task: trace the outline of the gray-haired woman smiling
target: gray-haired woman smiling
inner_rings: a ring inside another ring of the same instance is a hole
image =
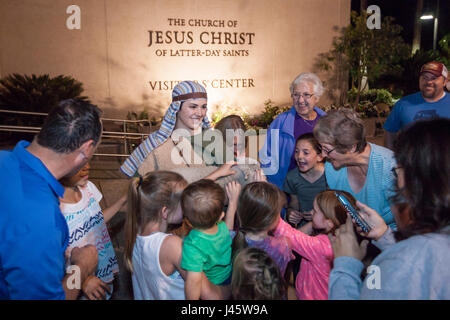
[[[279,115],[270,125],[267,134],[265,143],[260,153],[261,167],[267,176],[268,181],[276,185],[281,189],[288,171],[296,167],[296,162],[294,157],[295,143],[297,138],[304,133],[312,132],[315,125],[320,117],[327,114],[316,106],[315,106],[324,91],[321,80],[316,74],[305,72],[297,76],[292,83],[290,88],[293,105],[291,109]],[[278,131],[278,135],[271,133]]]
[[[358,245],[352,223],[350,219],[336,231],[336,239],[330,238],[335,256],[333,269],[330,275],[329,288],[329,299],[450,299],[450,250],[450,148],[448,142],[450,138],[450,119],[438,119],[429,121],[419,121],[401,133],[394,146],[394,150],[398,165],[395,169],[398,173],[398,196],[401,196],[406,207],[394,213],[398,226],[398,232],[394,233],[385,223],[375,211],[360,203],[361,215],[372,228],[370,232],[362,235],[374,240],[382,252],[372,263],[369,273],[363,284],[359,276],[364,266],[360,261],[365,254],[366,240]]]
[[[330,188],[349,192],[358,200],[379,212],[384,220],[391,228],[396,229],[389,199],[394,195],[395,179],[393,169],[396,165],[393,152],[388,149],[366,141],[364,124],[356,112],[347,108],[333,110],[319,120],[314,130],[314,134],[322,147],[322,155],[328,159],[325,168],[326,179]]]

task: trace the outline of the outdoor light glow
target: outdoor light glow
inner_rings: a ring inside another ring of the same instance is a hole
[[[424,15],[419,18],[422,20],[426,20],[433,19],[433,15]]]
[[[165,1],[163,6],[156,0],[135,0],[132,7],[124,8],[120,1],[105,1],[105,12],[95,17],[84,18],[84,13],[96,11],[94,3],[84,6],[67,6],[68,11],[76,9],[75,13],[67,13],[50,0],[39,1],[38,10],[32,6],[17,7],[10,2],[0,1],[0,10],[7,9],[10,13],[1,17],[5,25],[17,26],[18,21],[27,21],[19,27],[13,27],[14,32],[0,33],[0,41],[11,44],[1,51],[0,75],[22,71],[31,74],[38,74],[47,69],[52,74],[69,74],[84,84],[86,96],[91,97],[93,103],[101,105],[114,117],[126,116],[129,111],[140,112],[146,107],[149,114],[163,115],[170,104],[172,91],[176,84],[185,80],[195,80],[205,87],[208,97],[208,109],[212,115],[219,105],[222,112],[229,111],[233,108],[250,115],[259,114],[264,108],[264,101],[270,100],[280,105],[291,104],[289,85],[296,76],[314,64],[314,57],[330,46],[335,35],[333,29],[338,21],[339,28],[346,26],[350,18],[350,8],[339,5],[340,1],[330,0],[315,2],[298,16],[301,5],[300,1],[291,1],[285,6],[270,6],[271,10],[266,8],[274,2],[269,0],[260,0],[258,8],[244,5],[249,1],[186,0],[198,9],[191,12],[180,11],[179,1]],[[107,28],[108,33],[99,33],[86,38],[79,50],[67,50],[67,54],[61,55],[43,45],[48,37],[47,28],[55,31],[55,45],[61,48],[72,48],[81,34],[90,34],[89,24],[92,19],[100,19],[98,24]],[[292,39],[297,39],[300,28],[303,32],[320,34],[321,42],[309,43],[307,52],[300,46],[291,47]],[[44,16],[48,6],[60,14],[42,29],[34,29]],[[292,21],[287,29],[284,23],[278,23],[286,9],[300,18]],[[304,23],[305,19],[315,14],[316,9],[321,19],[320,26]],[[86,47],[92,56],[102,58],[79,62]],[[31,49],[24,55],[17,55],[17,51],[25,42]],[[40,61],[38,65],[31,57],[36,50],[42,55],[32,56]],[[325,96],[320,103],[327,104],[332,100]],[[220,12],[214,13],[214,19],[210,19],[214,8],[220,8]],[[107,34],[110,41],[105,47]],[[325,2],[327,10],[323,8]]]

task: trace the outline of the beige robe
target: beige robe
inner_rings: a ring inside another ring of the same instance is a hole
[[[190,143],[187,139],[181,138],[179,142],[175,143],[171,137],[162,144],[153,150],[142,163],[138,169],[138,174],[143,175],[148,172],[160,170],[167,170],[172,171],[177,168],[203,168],[207,166],[201,157],[195,153]]]
[[[182,138],[177,142],[170,138],[153,150],[146,158],[138,169],[138,173],[142,176],[148,172],[160,170],[166,170],[176,172],[183,176],[189,183],[199,180],[209,175],[219,167],[215,166],[208,166],[205,162],[194,150],[190,142],[186,139]],[[251,182],[255,181],[255,177],[256,171],[260,168],[258,163],[252,159],[248,159],[247,164],[240,164],[232,168],[235,174],[217,179],[216,182],[224,188],[229,182],[237,180],[243,186]]]

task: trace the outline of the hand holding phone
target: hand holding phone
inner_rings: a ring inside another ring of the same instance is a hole
[[[384,234],[387,231],[388,227],[382,217],[374,210],[370,208],[361,202],[357,201],[357,206],[359,210],[359,213],[367,223],[371,226],[371,230],[369,233],[365,233],[361,234],[361,231],[359,231],[362,236],[375,240],[379,240]]]
[[[358,212],[343,194],[336,191],[335,194],[336,195],[338,199],[344,207],[345,210],[349,213],[352,218],[357,224],[357,225],[361,227],[363,231],[367,233],[370,232],[371,228],[368,223],[364,220]]]

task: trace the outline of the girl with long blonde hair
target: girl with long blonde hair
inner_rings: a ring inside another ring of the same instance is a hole
[[[169,300],[185,300],[184,287],[184,280],[186,276],[186,271],[180,267],[182,254],[182,239],[178,236],[167,233],[169,224],[180,224],[183,217],[180,204],[181,193],[187,185],[186,180],[179,174],[168,171],[157,171],[148,173],[140,178],[134,178],[130,183],[128,199],[128,208],[125,226],[125,264],[132,273],[132,280],[134,299]],[[223,299],[223,294],[220,288],[211,284],[203,273],[202,299]]]

